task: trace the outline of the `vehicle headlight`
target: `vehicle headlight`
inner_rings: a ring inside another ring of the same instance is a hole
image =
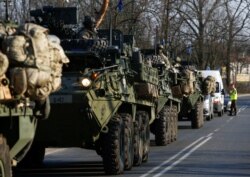
[[[81,82],[83,87],[89,87],[91,85],[92,81],[88,78],[83,78]]]

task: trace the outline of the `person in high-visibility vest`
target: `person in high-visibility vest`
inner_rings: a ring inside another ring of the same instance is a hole
[[[233,115],[233,111],[235,116],[237,113],[236,103],[237,99],[237,89],[236,89],[234,84],[231,84],[230,93],[231,106],[230,115]]]

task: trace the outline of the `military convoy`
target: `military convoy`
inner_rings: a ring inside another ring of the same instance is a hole
[[[178,118],[183,117],[187,114],[192,123],[192,128],[198,128],[202,126],[202,104],[203,98],[197,85],[195,72],[189,70],[173,69],[167,69],[160,63],[152,64],[148,59],[148,55],[154,56],[154,53],[146,52],[135,47],[134,38],[130,35],[124,35],[118,30],[98,30],[99,38],[86,40],[77,38],[73,30],[70,36],[66,33],[69,28],[57,28],[58,23],[50,23],[58,21],[62,24],[62,19],[46,21],[46,15],[53,17],[58,17],[57,13],[65,13],[69,8],[48,8],[44,11],[33,11],[31,14],[43,20],[41,25],[47,24],[54,33],[60,37],[62,46],[70,62],[63,68],[62,85],[61,89],[50,96],[51,108],[51,112],[49,118],[45,121],[41,121],[37,126],[37,130],[34,141],[24,161],[28,165],[40,165],[43,161],[46,147],[80,147],[94,150],[103,158],[104,169],[107,174],[120,174],[125,170],[129,170],[134,166],[138,166],[147,161],[149,152],[150,142],[150,130],[155,136],[156,145],[165,145],[176,140],[178,128],[177,124]]]
[[[119,30],[99,30],[98,33],[100,38],[87,40],[61,37],[61,44],[67,56],[70,60],[69,64],[63,68],[62,86],[59,91],[50,96],[51,107],[52,109],[48,120],[38,123],[36,137],[27,157],[31,163],[37,162],[37,164],[42,163],[46,147],[81,147],[95,150],[102,157],[105,171],[108,174],[119,174],[126,170],[131,169],[133,165],[139,166],[143,162],[147,161],[148,157],[150,142],[150,128],[155,135],[157,145],[164,145],[177,139],[177,116],[180,105],[180,101],[172,96],[171,90],[169,85],[171,79],[164,68],[153,67],[147,63],[144,56],[138,48],[135,48],[134,39],[132,35],[123,35]],[[68,8],[61,8],[65,12]],[[52,8],[50,12],[54,12]]]
[[[45,88],[51,88],[50,93],[43,90],[35,91],[30,86],[31,91],[17,89],[13,89],[21,99],[4,101],[1,105],[3,121],[0,125],[0,151],[0,165],[2,172],[7,177],[11,176],[10,159],[14,162],[22,159],[21,164],[30,166],[42,164],[45,154],[45,147],[78,147],[95,150],[102,158],[105,172],[109,174],[121,174],[125,170],[129,170],[134,166],[139,166],[148,159],[150,144],[150,132],[154,134],[156,145],[163,146],[176,140],[178,132],[178,120],[190,120],[192,128],[201,128],[204,122],[203,115],[203,96],[201,92],[201,79],[193,69],[182,67],[167,69],[163,63],[151,63],[150,57],[156,57],[154,50],[141,50],[135,47],[135,42],[133,36],[124,34],[118,30],[98,30],[99,38],[86,40],[77,38],[77,32],[68,27],[58,26],[63,24],[60,14],[68,12],[76,15],[75,8],[58,8],[48,7],[41,10],[35,10],[31,12],[38,24],[48,26],[51,32],[60,37],[61,47],[55,47],[60,54],[60,63],[67,63],[62,69],[62,78],[59,71],[53,72],[52,87],[45,84]],[[32,97],[36,93],[42,93],[42,102]],[[58,44],[58,38],[51,36],[49,37],[53,44]],[[48,118],[37,123],[39,118]],[[66,21],[75,22],[74,18]],[[56,64],[53,64],[54,68],[58,68]],[[8,144],[11,148],[9,154]],[[22,97],[26,94],[30,97]],[[18,83],[14,88],[18,88]],[[71,61],[68,63],[67,58]],[[27,98],[31,97],[31,101]]]

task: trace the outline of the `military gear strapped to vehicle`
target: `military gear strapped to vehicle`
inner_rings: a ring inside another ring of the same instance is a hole
[[[178,81],[176,85],[172,87],[173,93],[182,100],[181,102],[181,106],[178,118],[179,121],[191,121],[191,127],[194,128],[198,128],[202,127],[204,123],[203,110],[203,100],[204,100],[202,92],[202,85],[203,85],[201,76],[199,76],[197,70],[195,70],[195,66],[189,64],[185,65],[183,61],[181,67],[177,67],[177,79]]]
[[[13,33],[9,33],[7,32],[9,24],[0,24],[0,39],[1,43],[0,50],[0,112],[0,164],[0,174],[6,177],[11,177],[11,165],[15,165],[23,162],[32,145],[38,120],[48,118],[50,110],[50,105],[48,97],[51,93],[59,89],[60,84],[62,64],[69,62],[59,43],[54,43],[54,40],[50,40],[47,33],[48,30],[40,26],[34,24],[16,25]]]
[[[204,78],[202,86],[202,90],[203,94],[211,94],[215,93],[216,89],[216,85],[215,78],[212,76],[206,76],[208,77]]]

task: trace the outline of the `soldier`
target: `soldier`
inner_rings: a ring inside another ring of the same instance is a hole
[[[177,68],[182,66],[181,63],[181,58],[179,57],[177,57],[175,61],[174,66],[175,67]]]
[[[165,64],[167,69],[168,69],[172,66],[171,65],[167,56],[163,53],[163,49],[164,49],[163,45],[159,44],[157,44],[156,51],[157,54],[160,58],[162,63],[163,62]]]
[[[80,33],[80,37],[83,39],[93,39],[97,38],[97,32],[95,28],[96,24],[96,20],[93,17],[89,16],[85,16],[84,23],[83,21],[84,28],[82,32]]]

